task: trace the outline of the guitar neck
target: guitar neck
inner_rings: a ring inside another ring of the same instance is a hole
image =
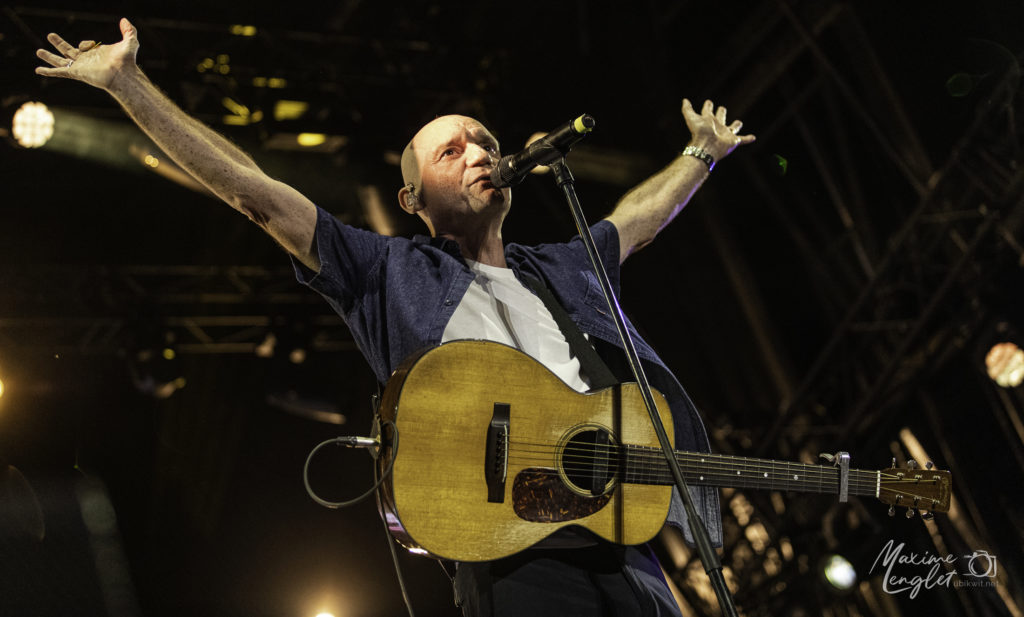
[[[821,493],[839,493],[839,470],[835,467],[762,459],[676,451],[676,456],[687,484],[691,485]],[[626,483],[670,485],[674,483],[671,473],[660,449],[651,447],[627,445],[624,449],[624,478]],[[849,494],[863,496],[879,496],[880,472],[850,469],[849,474]]]

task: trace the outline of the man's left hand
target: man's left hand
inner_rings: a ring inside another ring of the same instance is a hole
[[[740,120],[734,120],[728,125],[726,117],[727,110],[724,106],[720,106],[716,109],[711,99],[705,101],[699,114],[693,107],[689,100],[684,98],[682,104],[682,112],[686,123],[692,135],[689,145],[703,149],[711,155],[716,162],[722,160],[738,146],[751,143],[756,139],[753,134],[740,135],[739,132],[743,124]]]

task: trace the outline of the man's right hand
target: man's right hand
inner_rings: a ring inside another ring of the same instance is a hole
[[[74,79],[105,90],[117,100],[136,124],[178,165],[230,206],[246,215],[304,264],[316,272],[320,267],[319,258],[314,249],[313,242],[318,214],[315,205],[295,189],[264,174],[247,154],[209,127],[189,116],[155,86],[136,65],[135,60],[139,46],[136,28],[126,19],[121,19],[122,41],[108,46],[85,40],[75,48],[55,33],[47,36],[60,55],[39,49],[36,55],[51,66],[35,68],[40,75]]]
[[[76,48],[54,33],[48,34],[47,39],[60,53],[56,54],[44,49],[38,49],[36,55],[53,67],[37,67],[34,72],[44,76],[74,79],[105,90],[110,90],[114,84],[117,77],[123,70],[134,67],[139,44],[135,27],[126,19],[122,18],[119,23],[123,39],[115,44],[99,44],[93,41],[83,41]]]

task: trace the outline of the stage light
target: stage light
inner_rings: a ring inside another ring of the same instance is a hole
[[[314,133],[282,132],[275,132],[264,140],[263,147],[268,150],[315,152],[329,154],[334,153],[346,146],[349,141],[347,137],[340,135],[329,135]]]
[[[252,111],[246,106],[236,101],[230,97],[222,97],[222,105],[232,113],[223,117],[223,122],[228,125],[243,126],[262,121],[263,116],[263,112],[258,109]]]
[[[290,362],[296,365],[304,363],[307,357],[307,353],[305,349],[301,347],[296,347],[290,351],[288,357]]]
[[[321,133],[300,133],[297,137],[297,142],[300,146],[307,147],[315,147],[325,143],[327,136]]]
[[[37,148],[43,146],[53,135],[55,122],[53,113],[43,103],[30,101],[23,104],[14,114],[12,124],[12,134],[19,145],[28,148]]]
[[[230,25],[230,33],[237,36],[241,36],[250,37],[254,36],[257,32],[257,28],[252,25]]]
[[[0,380],[0,398],[2,398],[4,393],[4,384],[2,380]]]
[[[280,121],[295,120],[300,118],[308,111],[309,104],[303,101],[289,100],[280,100],[275,103],[273,114],[275,120]]]
[[[257,357],[264,358],[272,358],[274,355],[277,339],[273,332],[268,332],[265,336],[262,342],[255,347],[254,352]]]
[[[127,354],[129,374],[136,389],[141,393],[160,399],[166,399],[187,385],[186,379],[182,374],[174,344],[174,335],[168,331],[162,335],[159,344],[155,339],[159,334],[149,333],[141,335],[143,341],[135,350]]]
[[[1011,342],[1002,342],[996,344],[990,349],[985,358],[986,371],[990,378],[1000,386],[1006,388],[1018,387],[1024,380],[1024,350]]]
[[[850,562],[840,555],[833,554],[826,557],[823,562],[822,571],[823,576],[828,583],[836,590],[842,592],[849,591],[855,585],[857,578],[856,572]]]

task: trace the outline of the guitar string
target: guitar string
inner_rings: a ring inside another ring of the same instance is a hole
[[[806,463],[742,457],[704,453],[684,452],[676,451],[676,457],[686,462],[696,462],[699,458],[702,464],[707,465],[707,461],[731,466],[724,469],[762,470],[766,467],[772,467],[771,472],[777,472],[779,467],[786,467],[786,473],[802,470],[807,474],[823,474],[831,476],[836,468]],[[585,445],[566,445],[561,451],[572,453],[580,452],[583,454],[571,454],[563,457],[586,461],[621,453],[625,448],[632,465],[639,461],[639,468],[643,468],[644,462],[664,466],[663,457],[661,451],[648,446],[623,446],[616,444],[589,444]],[[512,443],[541,447],[545,449],[509,448],[510,452],[520,452],[538,454],[542,456],[553,455],[558,451],[557,445],[550,443],[518,441]],[[931,481],[927,478],[901,478],[893,472],[882,471],[882,479],[908,482]],[[850,473],[866,473],[871,475],[873,483],[876,471],[853,469]],[[921,470],[926,472],[939,470]]]
[[[805,486],[824,482],[830,485],[838,484],[838,476],[834,468],[793,462],[767,461],[773,468],[765,472],[765,467],[748,461],[763,461],[767,459],[743,459],[726,455],[708,455],[676,453],[682,458],[695,462],[698,458],[702,461],[701,466],[685,472],[697,476],[703,474],[721,480],[725,478],[763,481]],[[631,454],[630,467],[626,471],[638,480],[645,480],[670,482],[671,477],[659,453],[639,450]],[[584,473],[591,470],[586,463],[603,457],[593,455],[591,447],[565,447],[562,452],[575,451],[586,453],[563,455],[563,460],[571,458],[570,465],[563,464],[563,469],[568,473]],[[851,470],[850,486],[875,492],[879,473],[874,471]],[[531,453],[540,454],[540,457],[516,457],[519,464],[545,463],[557,466],[551,458],[556,451],[525,450]],[[931,484],[937,481],[929,478],[913,479],[901,478],[895,475],[883,473],[880,478],[883,483]],[[727,463],[737,460],[729,467],[707,463],[708,458],[714,462]],[[793,471],[803,471],[803,478],[790,478]],[[738,472],[736,477],[730,472]],[[747,472],[746,476],[741,475],[743,471]]]
[[[821,493],[834,492],[839,480],[835,477],[825,478],[826,484],[817,483],[809,479],[794,481],[784,477],[772,477],[764,478],[758,475],[739,476],[748,482],[758,481],[753,488],[763,488],[764,484],[780,483],[779,489],[798,487],[806,489],[816,486]],[[690,482],[699,485],[721,486],[725,480],[735,480],[736,476],[729,474],[701,473],[694,471],[684,471],[684,478],[688,473],[691,477]],[[849,485],[856,495],[874,495],[877,484],[873,476],[878,472],[851,470],[872,476],[871,478],[858,479],[852,476]],[[910,499],[937,502],[941,501],[924,494],[915,494],[903,489],[890,488],[883,485],[878,487],[882,491],[901,494]],[[626,483],[644,483],[662,485],[670,485],[674,482],[669,474],[659,473],[646,478],[641,482],[626,480]],[[533,472],[559,478],[562,474],[556,469],[542,468]],[[575,469],[563,467],[569,473],[576,471],[583,473],[591,470],[588,466]],[[911,481],[897,478],[895,482],[907,484]],[[924,484],[938,483],[938,481],[925,479]],[[748,484],[736,488],[751,488]],[[915,486],[922,482],[913,482]],[[863,492],[857,493],[858,487]],[[911,504],[900,504],[909,507]]]
[[[784,465],[826,470],[833,469],[832,467],[807,463],[754,458],[738,457],[727,455],[694,452],[676,451],[676,457],[693,460],[697,458],[706,459],[750,467],[765,466],[780,466]],[[624,447],[630,457],[637,458],[648,455],[660,460],[662,456],[661,450],[650,446],[643,446],[611,444],[587,444],[585,445],[567,445],[562,449],[567,452],[578,452],[603,454],[620,453]],[[542,448],[538,450],[526,448],[510,448],[510,451],[529,452],[544,455],[558,450],[558,444],[554,442],[514,441],[514,444]]]
[[[738,475],[729,471],[702,469],[683,469],[684,478],[702,481],[718,481],[726,485],[739,482],[796,486],[838,486],[838,480],[836,476],[817,475],[800,477],[795,480],[788,474],[770,474],[766,476],[761,473]],[[626,470],[627,481],[638,483],[672,483],[672,477],[664,467],[652,468],[639,470],[631,469]],[[876,481],[872,472],[872,478],[863,478],[851,476],[849,486],[854,488],[869,489],[872,494],[876,486]],[[563,465],[562,469],[567,475],[586,474],[592,471],[592,467]],[[561,475],[557,468],[544,468],[544,473]],[[527,463],[535,463],[529,459]],[[514,462],[522,464],[519,460]]]
[[[816,470],[827,472],[836,468],[823,465],[791,461],[781,461],[769,459],[751,458],[707,453],[675,451],[677,459],[694,461],[699,458],[751,469],[755,469],[767,466],[774,467],[789,466],[791,470],[795,467],[807,470]],[[653,447],[632,445],[622,446],[618,444],[588,444],[584,445],[568,445],[561,449],[565,452],[580,452],[585,453],[576,456],[598,456],[622,453],[624,447],[630,459],[640,459],[648,456],[657,461],[663,460],[661,450]],[[557,443],[516,441],[512,443],[538,447],[542,449],[518,448],[510,448],[510,451],[533,453],[545,455],[558,451]],[[919,470],[923,473],[940,472],[942,470]],[[873,474],[877,471],[861,470],[850,471],[866,471]],[[914,472],[907,468],[906,472]],[[887,472],[895,476],[895,472]]]
[[[745,459],[723,455],[677,452],[676,457],[684,462],[704,464],[704,469],[714,471],[721,469],[755,471],[762,471],[768,466],[772,466],[771,473],[782,473],[790,474],[794,471],[802,471],[805,476],[810,475],[831,476],[835,468],[811,464],[760,459]],[[639,450],[628,453],[631,469],[642,471],[649,465],[653,465],[652,470],[665,469],[665,464],[660,452],[646,452]],[[588,447],[577,446],[562,448],[563,459],[571,459],[575,462],[584,462],[613,457],[594,453],[594,450],[600,450],[602,446]],[[536,459],[543,461],[557,454],[557,448],[541,450],[517,448],[509,448],[510,452],[540,455]],[[613,448],[605,448],[608,455],[621,453],[621,448],[617,446]],[[861,472],[864,470],[851,470],[851,472]],[[872,471],[865,473],[876,474]]]
[[[728,462],[709,457],[681,456],[683,464],[695,462],[694,468],[709,474],[746,471],[750,475],[760,477],[767,473],[780,479],[789,478],[796,470],[798,476],[803,476],[804,480],[837,480],[837,475],[833,468],[796,463],[775,463],[767,472],[765,466],[759,466],[743,463],[727,466]],[[652,454],[629,457],[629,471],[639,475],[647,473],[660,474],[668,470],[661,456]],[[594,456],[585,449],[575,448],[587,454],[567,454],[562,457],[563,461],[584,466],[590,461],[595,461],[606,457]],[[541,456],[516,457],[518,461],[529,463],[534,461],[543,463],[552,461],[554,453],[534,451],[530,451]],[[875,484],[877,472],[858,470],[851,470],[851,477],[855,480],[867,473],[871,476],[860,478],[866,483]],[[697,463],[698,457],[701,462]]]
[[[691,481],[698,481],[702,471],[713,481],[733,480],[732,485],[738,476],[747,483],[756,482],[760,484],[796,486],[807,488],[815,487],[824,492],[837,486],[838,478],[834,468],[804,463],[737,457],[699,453],[677,452],[677,457],[694,464],[700,459],[702,467],[693,472]],[[672,480],[660,452],[649,446],[626,446],[631,467],[627,470],[634,481],[671,484]],[[889,483],[904,484],[936,483],[936,479],[920,478],[901,478],[897,475],[861,470],[851,470],[849,486],[857,494],[875,494],[879,489],[891,492],[907,492],[881,486]],[[563,459],[574,459],[574,464],[583,466],[562,465],[568,474],[591,472],[587,462],[609,457],[613,452],[617,455],[623,451],[624,445],[611,444],[569,444],[562,447]],[[541,455],[540,460],[527,458],[526,463],[538,462],[556,465],[550,460],[559,449],[556,444],[523,441],[514,443],[545,448],[541,450],[525,448],[509,448],[510,452],[522,452]],[[803,478],[789,479],[794,471],[803,473]],[[739,472],[736,477],[724,470]],[[930,500],[928,496],[916,496],[920,499]],[[766,466],[772,467],[769,471],[763,471]],[[557,471],[546,472],[557,476]]]
[[[691,482],[702,482],[711,484],[728,486],[737,485],[749,486],[774,485],[794,487],[819,487],[823,490],[831,490],[839,485],[836,477],[826,478],[805,478],[794,480],[787,476],[778,475],[765,477],[761,475],[738,476],[728,473],[684,470],[683,476]],[[670,484],[674,481],[669,473],[635,473],[629,470],[626,474],[626,483],[651,484]],[[849,482],[850,489],[874,495],[877,485],[874,479],[858,479],[854,477]],[[563,471],[570,476],[578,474],[585,475],[590,472],[590,468],[572,468],[562,467]],[[562,472],[554,468],[541,468],[540,473],[560,476]],[[884,490],[895,490],[887,488]]]
[[[769,474],[792,476],[796,471],[798,476],[806,478],[816,478],[837,477],[836,470],[832,468],[802,464],[775,464],[770,470],[765,466],[758,466],[746,464],[738,464],[729,465],[727,461],[694,457],[690,458],[677,456],[682,464],[712,473],[741,472],[757,475]],[[630,470],[639,473],[646,471],[656,472],[668,469],[662,456],[637,456],[629,455],[627,464]],[[588,453],[582,454],[566,453],[561,458],[564,463],[585,466],[590,463],[604,460],[613,466],[618,465],[617,457],[611,456],[605,457]],[[522,450],[510,450],[510,455],[520,462],[549,462],[553,465],[556,457],[555,453],[529,451],[524,455]],[[873,483],[876,471],[851,470],[851,476],[860,473],[871,473]]]
[[[683,474],[712,476],[717,479],[734,479],[738,477],[746,480],[773,481],[806,485],[825,482],[834,484],[838,483],[838,476],[829,468],[805,470],[802,479],[791,480],[791,470],[784,471],[776,469],[772,472],[757,471],[752,473],[747,468],[747,476],[742,475],[742,470],[728,467],[705,464],[701,467],[695,467],[693,471],[687,470]],[[638,479],[662,480],[670,482],[671,477],[662,458],[651,458],[638,464],[632,460],[627,473]],[[876,483],[876,472],[866,472],[859,470],[851,470],[851,485],[860,488],[871,488],[873,493]],[[588,460],[596,460],[597,457],[576,456],[562,457],[572,459],[568,465],[563,463],[562,468],[568,473],[585,473],[592,469],[585,464]],[[540,463],[549,464],[557,467],[557,463],[548,457],[515,457],[515,463],[526,465]],[[738,476],[733,474],[737,471],[741,472]],[[766,478],[763,473],[769,474]]]
[[[826,485],[817,484],[809,481],[801,482],[793,482],[782,479],[782,485],[777,487],[771,486],[772,482],[768,482],[769,486],[765,488],[764,483],[740,485],[729,484],[736,488],[752,488],[784,490],[797,490],[802,489],[808,492],[827,494],[835,491],[837,482]],[[930,495],[912,493],[905,489],[896,489],[882,486],[879,491],[901,495],[906,498],[907,503],[887,502],[896,505],[926,509],[931,505],[938,505],[942,501]],[[851,481],[850,487],[854,495],[874,496],[882,497],[876,494],[874,481],[863,483]],[[689,478],[690,483],[699,486],[723,486],[715,480],[734,479],[731,475],[718,479],[708,474],[701,479],[694,477]],[[673,484],[673,480],[665,473],[656,478],[648,478],[646,483],[655,485],[668,486]],[[544,468],[533,473],[553,477],[562,476],[557,470]],[[756,476],[748,476],[743,479],[751,480],[760,479]],[[815,491],[807,490],[815,487],[821,490]],[[863,492],[857,492],[855,488],[860,488]],[[933,503],[918,504],[920,501]],[[626,483],[636,483],[627,479]],[[937,481],[929,480],[929,484]],[[912,499],[914,504],[909,503]]]
[[[822,484],[812,482],[794,483],[790,481],[763,482],[757,483],[749,482],[723,482],[722,480],[732,480],[732,476],[718,478],[708,475],[701,479],[695,476],[688,477],[688,482],[695,486],[731,486],[737,488],[749,488],[786,491],[791,490],[827,494],[836,492],[836,483]],[[876,496],[875,483],[866,484],[850,483],[850,490],[853,495]],[[627,477],[626,484],[640,484],[669,486],[675,483],[669,476],[665,475],[658,478],[648,478],[643,482],[630,481]],[[546,469],[538,472],[542,475],[560,478],[560,474],[555,470]],[[938,501],[922,495],[917,496],[919,500],[928,501]],[[885,489],[891,492],[897,492],[890,489]]]
[[[772,489],[777,482],[783,488],[816,488],[822,493],[835,491],[839,480],[835,468],[804,463],[756,459],[699,453],[676,452],[677,457],[696,466],[691,470],[684,470],[684,478],[689,473],[691,483],[723,484],[768,485]],[[644,446],[624,446],[614,444],[568,444],[562,447],[563,470],[568,474],[591,472],[588,462],[611,458],[613,462],[625,450],[629,459],[629,467],[626,471],[626,481],[667,485],[674,483],[660,452]],[[875,495],[882,492],[906,495],[907,500],[939,502],[935,497],[908,492],[905,485],[938,484],[939,479],[901,477],[893,473],[859,470],[850,470],[849,488],[854,494]],[[545,448],[541,450],[526,448],[510,448],[510,452],[526,453],[528,458],[517,457],[517,462],[557,464],[553,460],[559,449],[556,445],[531,442],[513,442]],[[793,471],[803,471],[803,478],[790,478]],[[543,472],[547,475],[559,476],[557,469]],[[898,490],[885,484],[903,484]],[[563,464],[566,459],[571,460],[569,465]]]

